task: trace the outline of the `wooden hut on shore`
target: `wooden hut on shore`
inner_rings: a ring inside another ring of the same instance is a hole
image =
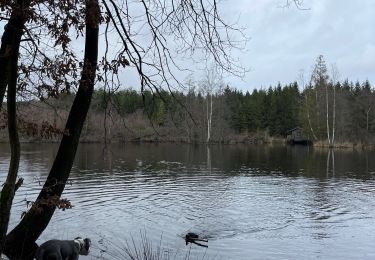
[[[297,144],[305,145],[309,145],[311,144],[311,140],[310,140],[305,136],[302,128],[300,127],[295,127],[295,128],[288,130],[286,134],[287,134],[286,141],[287,143],[292,145]]]

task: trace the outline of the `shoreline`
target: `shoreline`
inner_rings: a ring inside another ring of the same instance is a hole
[[[375,150],[375,143],[349,142],[338,142],[333,145],[328,145],[328,143],[320,141],[314,143],[310,145],[306,145],[294,144],[295,145],[288,144],[286,139],[282,138],[274,138],[270,137],[268,140],[264,140],[260,139],[256,140],[248,138],[244,138],[241,140],[237,139],[233,139],[220,141],[214,140],[208,143],[206,142],[194,140],[192,141],[187,140],[184,138],[170,139],[156,138],[149,138],[141,139],[143,138],[129,139],[112,139],[106,143],[109,144],[122,144],[129,143],[150,144],[148,143],[161,144],[165,143],[174,144],[208,145],[268,145],[297,146],[301,147],[306,146],[311,147],[315,149],[338,149],[349,150],[347,149],[356,150]],[[41,140],[31,140],[21,139],[20,142],[22,144],[58,144],[62,140],[58,139],[50,140],[51,139]],[[79,143],[84,144],[105,144],[103,139],[99,140],[95,139],[87,139],[83,138]],[[5,144],[10,143],[6,140],[0,139],[0,144]]]

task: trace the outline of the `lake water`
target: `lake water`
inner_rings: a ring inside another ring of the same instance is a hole
[[[132,248],[133,242],[139,247],[144,239],[150,241],[155,249],[160,247],[160,254],[170,255],[172,259],[184,259],[189,253],[192,259],[375,259],[375,152],[339,150],[332,152],[305,147],[261,146],[232,145],[224,146],[215,145],[211,147],[175,144],[134,144],[112,145],[109,152],[103,152],[103,146],[96,144],[80,144],[70,179],[63,196],[71,201],[73,209],[57,212],[38,242],[54,238],[69,239],[79,236],[90,237],[93,243],[91,256],[81,259],[127,259],[124,252],[127,244]],[[48,173],[58,145],[46,144],[23,144],[20,169],[20,176],[25,179],[15,198],[11,221],[11,227],[18,222],[23,211],[27,210],[25,201],[35,199]],[[195,232],[208,239],[208,248],[186,245],[183,236],[188,232]],[[7,144],[0,144],[0,166],[2,181],[7,170],[10,155]]]

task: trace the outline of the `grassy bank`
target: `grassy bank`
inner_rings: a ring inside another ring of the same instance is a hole
[[[366,142],[362,142],[360,141],[356,142],[342,141],[336,142],[332,145],[328,144],[328,142],[324,141],[317,141],[313,143],[313,145],[315,148],[319,148],[330,149],[328,148],[343,149],[362,150],[374,150],[375,148],[375,143]]]

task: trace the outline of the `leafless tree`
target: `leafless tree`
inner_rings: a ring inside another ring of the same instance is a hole
[[[303,89],[304,96],[305,102],[305,107],[308,124],[310,131],[315,141],[318,140],[318,139],[315,134],[311,121],[310,116],[310,111],[308,99],[308,92],[307,87],[305,81],[304,71],[302,70],[301,69],[299,76],[298,75],[299,82]]]
[[[333,90],[333,103],[332,114],[333,112],[332,119],[332,127],[331,142],[331,146],[334,146],[335,138],[336,117],[336,85],[339,80],[339,72],[336,64],[332,64],[331,67],[331,73],[332,77],[331,78]]]
[[[210,65],[212,66],[206,68],[204,78],[201,84],[201,87],[204,94],[205,92],[206,100],[206,121],[207,129],[206,142],[209,143],[211,139],[212,131],[213,106],[213,98],[216,97],[222,88],[223,83],[222,80],[222,76],[220,70],[220,68],[214,65]]]

